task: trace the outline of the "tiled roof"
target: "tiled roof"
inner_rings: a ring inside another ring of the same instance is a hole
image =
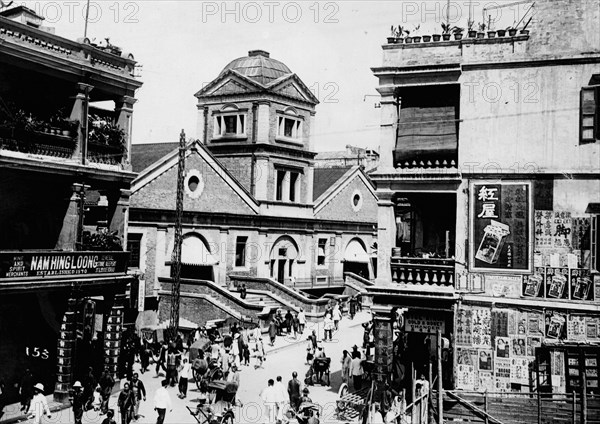
[[[334,167],[330,168],[314,168],[313,193],[313,200],[317,199],[339,180],[351,167]]]
[[[171,142],[169,143],[136,144],[132,144],[131,156],[132,170],[138,173],[140,172],[169,153],[178,148],[179,144],[178,142]]]
[[[261,84],[265,85],[286,75],[292,74],[291,70],[284,64],[277,60],[270,58],[268,53],[260,50],[250,51],[248,56],[238,58],[229,63],[222,71],[221,74],[230,69],[232,69],[256,81]]]

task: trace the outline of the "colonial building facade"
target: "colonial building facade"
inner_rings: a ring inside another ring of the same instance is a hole
[[[583,1],[535,1],[533,23],[510,36],[470,38],[419,44],[384,44],[382,64],[372,70],[379,81],[382,108],[380,164],[372,176],[379,200],[378,229],[378,286],[372,290],[375,305],[404,308],[404,323],[412,357],[405,359],[418,370],[426,370],[429,360],[436,361],[427,338],[438,330],[450,343],[452,355],[445,358],[445,386],[480,391],[508,391],[599,392],[600,288],[598,253],[598,203],[600,199],[600,134],[598,130],[598,89],[600,82],[600,11],[595,3]]]
[[[259,298],[272,305],[296,310],[304,305],[310,313],[319,313],[309,305],[309,292],[344,290],[344,273],[351,273],[367,281],[374,278],[373,245],[376,239],[376,221],[377,201],[373,186],[359,165],[315,170],[311,132],[317,100],[301,80],[282,63],[270,57],[267,52],[257,50],[228,64],[218,77],[197,93],[199,140],[188,143],[186,147],[182,277],[191,280],[182,287],[182,317],[200,326],[213,318],[255,316],[260,311]],[[134,167],[145,168],[133,183],[130,237],[139,239],[139,266],[145,277],[147,296],[160,296],[160,321],[167,319],[170,305],[170,264],[174,243],[175,201],[177,178],[177,147],[173,143],[165,145],[134,145]],[[228,290],[246,277],[253,281],[250,295],[243,301]],[[176,149],[165,155],[163,150]]]
[[[106,366],[115,374],[125,311],[124,297],[134,278],[127,275],[126,228],[130,184],[134,177],[129,164],[130,133],[135,92],[142,84],[133,77],[135,62],[133,56],[96,48],[86,39],[75,42],[56,35],[41,25],[44,18],[21,6],[0,12],[0,197],[4,205],[0,209],[0,361],[2,365],[0,377],[5,383],[4,400],[9,403],[18,400],[18,385],[27,367],[50,394],[54,390],[59,399],[66,398],[74,380],[82,377],[90,365],[99,373]],[[95,102],[113,101],[114,110],[94,109]],[[84,214],[84,209],[98,207],[103,210],[96,216]],[[85,200],[96,198],[93,206]]]

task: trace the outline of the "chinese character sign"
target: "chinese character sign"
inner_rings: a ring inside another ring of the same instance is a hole
[[[469,253],[471,271],[489,271],[530,272],[533,246],[531,238],[532,221],[531,196],[531,182],[525,182],[478,182],[471,184],[471,210],[470,219],[471,223],[470,254]]]

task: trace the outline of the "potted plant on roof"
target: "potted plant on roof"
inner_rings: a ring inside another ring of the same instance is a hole
[[[479,29],[477,33],[477,38],[484,38],[485,36],[486,24],[484,23],[479,23],[478,27]]]
[[[396,43],[397,35],[397,30],[395,26],[393,24],[390,29],[390,35],[391,36],[387,37],[387,43],[390,44]]]
[[[468,28],[468,37],[471,38],[475,38],[477,35],[477,31],[473,29],[474,21],[472,20],[468,20],[467,24]]]
[[[460,27],[455,26],[452,31],[454,35],[454,39],[457,40],[461,40],[463,37],[463,33],[464,29]]]
[[[421,36],[413,36],[413,42],[416,43],[420,43],[421,39]],[[415,33],[420,29],[420,25],[414,26],[413,33]]]
[[[513,37],[516,36],[517,32],[517,29],[512,26],[511,26],[507,28],[507,30],[509,34],[509,36]]]
[[[404,42],[407,44],[409,44],[413,42],[413,38],[411,36],[410,38],[411,31],[409,30],[404,30],[404,32],[406,35]]]
[[[532,19],[531,17],[528,22],[527,22],[523,28],[523,29],[520,30],[520,34],[524,35],[528,35],[529,34],[529,30],[527,28]]]
[[[432,37],[431,35],[423,35],[423,42],[430,42]]]
[[[446,41],[450,40],[451,34],[451,28],[449,23],[442,23],[441,26],[443,31],[442,34],[443,40]]]
[[[504,37],[506,34],[507,30],[505,29],[499,29],[495,32],[497,32],[498,37]]]

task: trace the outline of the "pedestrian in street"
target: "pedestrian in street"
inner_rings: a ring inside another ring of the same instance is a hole
[[[344,349],[343,354],[341,361],[342,365],[341,369],[342,381],[344,383],[349,384],[349,380],[352,360],[348,351]]]
[[[129,382],[125,382],[123,388],[118,397],[117,406],[119,407],[119,411],[121,415],[121,424],[128,424],[131,422],[136,401],[135,397],[132,390],[130,388]]]
[[[277,376],[275,385],[274,385],[277,396],[277,421],[279,422],[283,420],[284,409],[289,397],[287,391],[287,390],[282,381],[282,376]]]
[[[240,366],[244,358],[244,350],[246,346],[248,343],[246,335],[246,331],[241,331],[238,336],[237,341],[239,360]]]
[[[91,405],[93,401],[95,389],[97,385],[96,376],[95,378],[93,367],[89,367],[86,375],[83,379],[83,392],[85,401],[85,405],[84,409],[87,410],[91,409]]]
[[[24,373],[20,383],[19,392],[21,399],[21,411],[27,415],[30,408],[31,402],[33,395],[33,376],[29,368],[27,368]]]
[[[324,324],[324,341],[332,341],[332,333],[334,329],[334,323],[330,314],[325,315]]]
[[[183,358],[183,361],[179,371],[179,382],[178,386],[179,390],[179,397],[182,399],[186,398],[187,394],[188,386],[188,382],[191,375],[191,364],[189,363],[187,358]]]
[[[174,387],[177,382],[177,354],[174,348],[170,347],[167,357],[167,380],[170,386]]]
[[[302,335],[304,331],[306,323],[306,317],[304,312],[302,308],[300,308],[300,310],[298,314],[298,318],[299,330],[300,334]]]
[[[48,418],[51,418],[50,410],[45,395],[43,394],[44,390],[44,384],[38,383],[34,385],[34,395],[32,399],[30,412],[32,413],[33,417],[33,424],[41,424],[44,413],[46,414]]]
[[[353,378],[353,386],[355,391],[362,389],[362,378],[363,374],[362,361],[358,353],[354,355],[351,364],[351,374]]]
[[[111,374],[109,372],[108,368],[106,368],[100,379],[99,384],[100,384],[102,400],[101,415],[107,413],[108,407],[109,399],[112,393],[113,388],[115,381]]]
[[[73,391],[71,401],[74,417],[74,424],[81,424],[84,411],[84,407],[86,403],[85,395],[82,389],[82,384],[77,380],[73,385]]]
[[[239,290],[241,299],[245,299],[247,296],[247,289],[245,284],[243,283]]]
[[[243,357],[244,355],[244,364],[245,366],[249,366],[250,362],[250,350],[249,345],[245,345],[244,348]]]
[[[160,371],[161,367],[162,369],[166,373],[165,361],[166,363],[167,352],[168,348],[166,339],[165,341],[164,339],[163,342],[160,347],[159,353],[157,358],[155,358],[156,366],[155,370],[156,374],[155,378],[158,378],[160,375]]]
[[[139,378],[139,373],[134,373],[130,382],[130,386],[132,391],[136,402],[133,409],[133,420],[136,421],[140,418],[139,412],[139,408],[142,400],[146,402],[146,391],[145,387],[143,383]]]
[[[361,312],[362,310],[362,296],[359,292],[359,294],[357,294],[356,299],[357,312]]]
[[[301,396],[300,391],[301,383],[298,379],[296,370],[292,374],[292,379],[288,382],[288,386],[287,390],[289,398],[290,405],[297,411],[300,404],[299,402]]]
[[[339,330],[339,322],[340,322],[342,318],[342,314],[340,309],[339,304],[336,304],[333,309],[332,315],[333,323],[334,321],[334,326],[336,331]]]
[[[269,329],[268,329],[270,340],[270,345],[273,346],[275,342],[278,331],[278,327],[275,319],[276,318],[272,319],[269,325]]]
[[[298,315],[296,312],[293,316],[292,323],[292,328],[294,336],[294,339],[296,339],[299,331],[299,322]]]
[[[256,343],[255,350],[256,360],[255,369],[260,368],[262,368],[263,363],[265,358],[265,354],[263,342],[261,337],[259,337]]]
[[[267,421],[267,423],[272,424],[276,423],[277,406],[277,402],[278,396],[275,388],[273,379],[269,379],[267,387],[261,392],[260,397],[265,405]]]
[[[293,320],[293,316],[290,310],[287,310],[287,312],[285,316],[285,324],[288,336],[289,335],[290,335],[292,330]]]
[[[309,390],[306,386],[302,391],[302,395],[300,399],[299,404],[300,405],[305,402],[313,403],[312,402],[312,400],[309,396]]]
[[[165,417],[167,409],[171,412],[172,410],[172,404],[170,396],[167,390],[168,382],[166,379],[161,382],[161,387],[156,390],[154,398],[154,409],[158,415],[157,419],[156,424],[163,424]]]
[[[111,409],[107,411],[107,416],[102,422],[102,424],[116,424],[115,420],[114,419],[114,411],[115,410]]]
[[[306,362],[307,365],[312,365],[312,364],[314,357],[314,346],[312,340],[312,336],[309,336],[309,339],[307,347]]]
[[[95,412],[100,411],[102,404],[102,397],[100,392],[101,390],[99,385],[97,385],[93,393],[93,398],[92,403],[91,405]]]
[[[349,310],[350,318],[353,320],[356,313],[356,300],[354,296],[352,296],[349,302]]]
[[[313,345],[313,350],[315,350],[317,349],[318,341],[318,337],[315,329],[313,329],[312,332],[311,336],[311,340]]]

